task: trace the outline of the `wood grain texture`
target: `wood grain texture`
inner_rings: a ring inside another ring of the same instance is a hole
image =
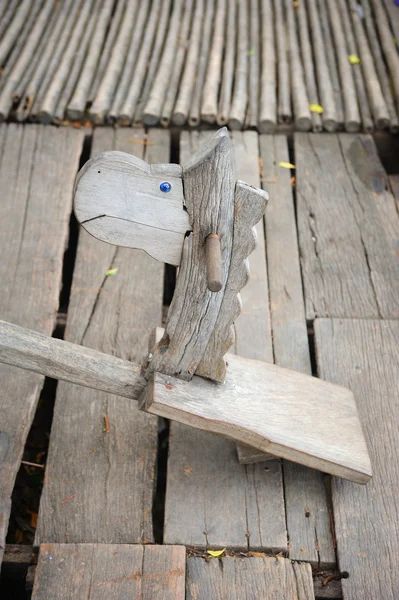
[[[222,128],[195,152],[189,158],[183,168],[183,179],[185,203],[193,232],[185,237],[180,268],[173,299],[169,311],[164,337],[154,349],[153,357],[149,365],[149,372],[158,371],[190,380],[203,356],[216,323],[223,299],[223,292],[212,293],[207,286],[205,242],[209,234],[217,234],[222,238],[221,249],[222,279],[223,289],[225,288],[229,272],[233,240],[234,200],[235,181],[233,174],[233,162],[231,146],[227,130]]]
[[[254,226],[261,220],[266,208],[267,194],[261,190],[252,187],[238,180],[235,187],[234,206],[233,244],[228,276],[219,313],[205,353],[197,369],[197,374],[223,383],[226,376],[226,364],[223,357],[234,343],[235,335],[233,322],[238,318],[241,311],[241,298],[238,293],[248,281],[250,276],[248,258],[256,246],[256,230]]]
[[[286,551],[287,545],[281,467],[279,461],[246,466],[238,464],[235,444],[219,437],[172,422],[169,449],[165,518],[164,541],[219,548],[225,546],[250,549],[265,548]],[[268,306],[264,299],[268,297],[263,225],[257,224],[257,247],[250,257],[251,279],[242,291],[244,309],[236,324],[236,350],[250,357],[273,361]],[[258,157],[258,138],[254,132],[241,133],[234,132],[232,140],[237,176],[251,185],[259,187],[259,167],[253,156]],[[210,136],[211,132],[193,132],[181,136],[180,157],[182,163]],[[186,502],[179,502],[183,496]]]
[[[94,600],[124,600],[128,598],[139,598],[143,600],[152,600],[157,597],[166,600],[185,600],[185,548],[181,546],[164,546],[113,544],[41,544],[32,597],[32,600],[47,600],[51,598],[67,598],[71,600],[86,598]]]
[[[155,419],[138,411],[130,400],[60,382],[58,387],[45,480],[39,515],[37,538],[41,542],[77,542],[136,543],[143,539],[152,540],[152,520],[151,516],[157,439],[157,424]],[[66,339],[140,364],[147,353],[148,338],[154,326],[161,323],[163,283],[163,266],[143,252],[112,247],[97,240],[81,230],[67,321]],[[93,153],[114,149],[133,152],[150,163],[168,162],[169,158],[169,134],[165,131],[150,131],[148,140],[150,144],[144,146],[144,131],[127,129],[116,131],[101,128],[95,133]],[[114,268],[119,269],[115,275],[107,278],[106,271]],[[110,432],[104,431],[104,415],[108,417]],[[72,495],[72,499],[61,505],[62,500]]]
[[[27,127],[15,125],[0,126],[0,245],[2,258],[0,268],[2,285],[0,291],[0,312],[2,317],[23,326],[27,326],[51,336],[55,323],[62,278],[62,260],[68,237],[68,227],[72,203],[73,180],[77,171],[84,136],[79,132],[68,130],[55,130],[33,125]],[[0,510],[3,532],[8,518],[9,501],[19,467],[26,438],[32,421],[44,378],[37,374],[17,371],[13,368],[2,365],[0,369],[1,384],[0,407],[2,415],[0,429],[0,470],[2,511]]]
[[[75,187],[74,209],[78,220],[88,232],[98,239],[117,246],[141,249],[159,261],[176,265],[180,264],[185,234],[191,230],[190,221],[187,213],[184,209],[183,187],[180,166],[170,164],[150,165],[139,158],[123,152],[111,151],[99,154],[87,162],[79,173]],[[163,192],[160,186],[167,182],[170,186],[170,192]]]
[[[367,483],[371,476],[371,466],[353,395],[348,389],[332,385],[325,381],[260,361],[245,359],[232,354],[226,356],[229,370],[228,378],[223,386],[197,376],[189,382],[155,372],[141,398],[143,408],[150,413],[167,418],[247,444],[276,455],[359,483]],[[330,417],[327,421],[324,417],[327,411]]]
[[[272,600],[314,600],[313,585],[310,565],[294,563],[286,559],[269,557],[238,558],[227,558],[206,560],[196,557],[188,557],[187,562],[186,600],[207,600],[211,598],[217,598],[221,600],[257,600],[261,598],[266,598]]]
[[[316,316],[374,318],[399,318],[399,262],[397,248],[399,233],[399,219],[394,199],[389,189],[386,175],[371,137],[359,135],[320,135],[316,136],[297,134],[295,140],[299,240],[300,245],[307,318],[311,320]]]
[[[301,276],[293,194],[290,171],[278,166],[280,161],[290,162],[286,137],[261,135],[260,140],[260,152],[262,164],[262,186],[269,194],[270,198],[265,220],[271,319],[273,341],[274,361],[277,365],[311,375],[311,369]],[[315,565],[330,566],[335,565],[335,552],[333,547],[324,478],[323,474],[299,465],[286,461],[283,466],[286,516],[289,541],[289,558],[296,560],[305,560]],[[261,454],[255,457],[252,449],[240,447],[239,457],[248,462],[252,452],[252,459],[261,460],[265,458]]]
[[[247,285],[241,290],[242,311],[240,316],[235,323],[236,337],[235,351],[238,355],[259,360],[273,361],[270,321],[267,299],[269,295],[268,288],[265,241],[263,222],[258,222],[255,228],[257,237],[256,249],[251,253],[249,260],[250,270],[250,278]],[[248,184],[257,188],[261,187],[258,162],[259,150],[258,135],[254,132],[233,132],[232,139],[234,158],[237,177]]]
[[[133,399],[138,399],[145,386],[146,381],[141,372],[141,366],[85,347],[60,340],[8,323],[0,320],[0,362],[6,364],[31,371],[56,379],[67,381],[76,384]]]
[[[351,387],[357,399],[360,416],[369,447],[375,475],[372,481],[364,488],[333,478],[332,487],[334,516],[340,570],[349,574],[349,578],[341,580],[344,599],[361,600],[368,598],[395,600],[399,586],[399,574],[395,567],[399,554],[399,519],[397,507],[397,492],[399,481],[398,461],[394,458],[397,451],[399,423],[398,415],[399,357],[398,349],[399,321],[322,319],[315,322],[315,329],[318,369],[322,377]]]

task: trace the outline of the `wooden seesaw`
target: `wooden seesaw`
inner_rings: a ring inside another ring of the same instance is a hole
[[[359,483],[365,483],[371,478],[371,466],[353,395],[348,389],[264,362],[242,358],[227,352],[234,342],[234,322],[241,310],[239,292],[249,278],[248,257],[256,245],[255,225],[263,216],[268,198],[266,193],[234,179],[232,153],[228,132],[224,127],[194,153],[183,168],[174,164],[150,165],[131,155],[115,151],[102,153],[89,160],[79,173],[75,188],[75,212],[83,227],[94,236],[111,244],[142,249],[158,260],[179,266],[179,272],[165,330],[151,346],[149,356],[139,365],[74,344],[56,339],[0,321],[0,362],[30,370],[52,377],[137,400],[142,410],[227,437],[255,448]]]

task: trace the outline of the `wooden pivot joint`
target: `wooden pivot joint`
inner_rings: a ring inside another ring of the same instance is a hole
[[[0,322],[0,362],[138,400],[143,410],[230,438],[258,449],[363,484],[371,477],[370,462],[353,395],[349,390],[300,373],[280,368],[275,365],[228,355],[228,370],[225,356],[234,341],[234,322],[241,310],[240,291],[249,278],[248,257],[255,247],[256,237],[254,226],[263,216],[267,201],[267,193],[235,180],[232,152],[227,130],[223,128],[192,154],[186,165],[151,165],[122,152],[107,152],[96,156],[85,165],[78,176],[75,191],[75,208],[78,219],[91,234],[108,243],[142,249],[157,259],[181,266],[165,329],[157,338],[149,359],[144,365],[134,365],[126,361]]]
[[[207,283],[208,289],[212,292],[218,292],[223,288],[222,277],[221,252],[221,239],[219,235],[210,233],[206,239],[206,263]]]

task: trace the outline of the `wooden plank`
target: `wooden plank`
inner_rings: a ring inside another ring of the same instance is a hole
[[[240,558],[228,558],[207,560],[197,557],[188,557],[187,565],[186,600],[207,600],[211,598],[217,598],[221,600],[257,600],[261,598],[267,598],[279,600],[314,600],[312,576],[310,565],[305,563],[292,563],[289,559],[269,557],[264,557]]]
[[[279,162],[290,162],[286,137],[261,135],[260,140],[261,168],[262,187],[269,193],[269,202],[265,217],[271,321],[272,325],[274,360],[277,365],[295,370],[310,375],[311,369],[301,276],[293,194],[290,170],[279,167]],[[289,544],[289,557],[294,560],[304,560],[323,567],[335,565],[335,552],[333,547],[326,493],[323,473],[286,461],[283,467],[285,503]]]
[[[157,424],[156,419],[141,413],[131,400],[61,382],[58,387],[45,480],[38,521],[37,539],[41,542],[75,542],[132,543],[153,539],[152,524],[152,505],[156,454]],[[102,243],[81,230],[72,288],[65,339],[129,360],[141,363],[147,352],[148,338],[152,329],[161,322],[164,267],[142,251],[118,248]],[[167,162],[169,158],[169,132],[152,130],[146,146],[143,130],[126,129],[115,131],[101,128],[95,132],[93,154],[113,148],[133,153],[150,162]],[[116,275],[106,277],[106,270],[118,268]],[[104,431],[104,416],[108,417],[110,432]],[[72,496],[71,500],[62,504],[63,500]]]
[[[113,544],[41,544],[32,597],[32,600],[47,600],[51,598],[78,600],[89,598],[96,600],[124,600],[128,598],[139,598],[143,600],[152,600],[157,597],[166,600],[185,600],[185,548],[181,546],[164,546]]]
[[[228,546],[245,549],[267,548],[286,551],[287,547],[281,468],[279,461],[270,461],[265,469],[265,463],[246,466],[238,464],[235,444],[212,435],[172,422],[169,449],[165,517],[164,542],[169,543],[183,543],[189,545],[216,547]],[[236,352],[241,355],[252,354],[251,358],[272,361],[272,353],[267,300],[267,286],[263,226],[258,224],[258,248],[250,257],[251,280],[242,291],[243,311],[236,324],[237,339]],[[254,185],[259,181],[257,134],[250,132],[243,134],[234,132],[233,143],[237,174],[244,182]],[[184,163],[189,156],[210,133],[189,132],[181,135],[180,162]]]
[[[72,199],[73,184],[83,144],[83,134],[77,131],[48,129],[34,125],[28,127],[13,125],[0,126],[0,246],[1,254],[0,275],[2,283],[0,290],[0,310],[2,317],[20,325],[30,327],[50,336],[54,328],[61,287],[63,254],[67,243]],[[0,476],[1,486],[0,509],[0,555],[4,541],[10,508],[10,499],[16,475],[19,468],[24,446],[44,380],[42,376],[32,373],[18,371],[3,364],[0,368],[1,389],[0,402],[1,421],[0,430]]]
[[[399,264],[397,242],[399,235],[399,216],[372,138],[364,135],[309,135],[297,134],[295,138],[299,240],[301,253],[307,318],[312,320],[316,316],[374,318],[399,318]]]
[[[399,363],[398,341],[399,337],[399,322],[390,320],[324,320],[316,320],[315,330],[318,366],[321,378],[350,386],[355,394],[374,469],[374,477],[367,486],[358,486],[334,478],[332,484],[332,494],[340,571],[349,574],[342,581],[344,599],[361,600],[367,597],[388,600],[396,600],[399,587],[399,575],[396,566],[399,553],[399,517],[397,507],[397,493],[399,482],[399,468],[396,456],[399,439],[399,413],[398,409]]]
[[[202,430],[219,434],[223,436],[313,468],[360,483],[367,483],[372,474],[370,462],[353,395],[347,388],[332,385],[315,377],[311,377],[261,361],[246,359],[228,353],[226,357],[229,367],[228,377],[224,386],[195,375],[190,382],[155,372],[143,394],[143,406],[146,411],[159,416],[169,418]],[[328,412],[329,419],[324,418]]]
[[[0,362],[38,373],[54,379],[62,380],[87,387],[104,391],[129,398],[136,401],[146,385],[146,381],[142,374],[142,366],[116,357],[95,351],[89,348],[47,336],[5,322],[0,320]]]

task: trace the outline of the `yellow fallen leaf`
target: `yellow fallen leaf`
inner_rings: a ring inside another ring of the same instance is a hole
[[[207,550],[207,552],[210,556],[215,557],[219,557],[225,552],[226,548],[225,548],[221,550],[211,551],[213,550]]]
[[[319,114],[322,114],[324,111],[323,107],[321,105],[315,104],[310,104],[309,107],[311,112]]]
[[[280,163],[279,161],[279,166],[283,168],[291,169],[295,169],[295,165],[292,164],[292,163],[281,161]]]
[[[357,55],[353,54],[349,55],[348,54],[348,59],[351,65],[352,64],[360,64],[360,59]]]
[[[300,4],[298,0],[294,0],[293,3],[293,7],[295,8],[299,7],[299,3]]]
[[[105,273],[106,276],[111,276],[115,275],[118,271],[118,268],[114,268],[114,269],[107,270]]]

